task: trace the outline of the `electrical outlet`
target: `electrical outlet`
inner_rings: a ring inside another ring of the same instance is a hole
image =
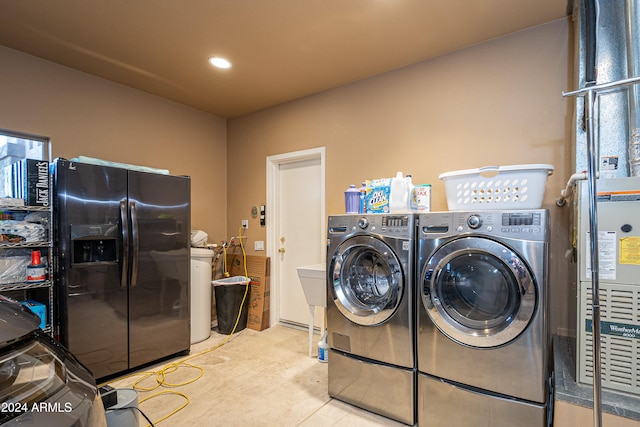
[[[242,220],[241,224],[242,228],[247,229],[248,229],[248,220]]]

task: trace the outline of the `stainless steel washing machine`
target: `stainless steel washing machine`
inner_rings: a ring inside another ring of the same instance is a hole
[[[420,301],[417,305],[418,420],[419,426],[546,426],[550,418],[550,336],[548,324],[548,257],[549,233],[548,210],[530,210],[426,213],[418,216],[418,257]]]
[[[415,217],[410,214],[373,214],[329,216],[328,221],[327,282],[327,320],[329,352],[328,381],[329,395],[354,405],[407,424],[413,425],[415,421],[416,372],[414,323],[416,302],[414,288]]]

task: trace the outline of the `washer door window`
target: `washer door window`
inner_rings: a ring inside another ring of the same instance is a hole
[[[456,342],[473,347],[496,347],[510,342],[526,329],[534,314],[536,305],[536,291],[533,279],[524,261],[514,252],[504,245],[492,240],[476,237],[468,237],[449,242],[438,249],[428,261],[423,276],[422,300],[427,312],[440,331]]]
[[[369,236],[356,236],[346,240],[337,248],[330,267],[331,287],[333,300],[340,311],[346,318],[355,323],[364,326],[376,325],[382,323],[391,317],[400,303],[404,286],[402,270],[398,259],[390,247],[377,238]]]

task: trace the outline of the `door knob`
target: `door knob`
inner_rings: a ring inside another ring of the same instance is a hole
[[[286,249],[285,251],[285,248],[282,248],[278,249],[278,252],[281,253],[285,253]]]

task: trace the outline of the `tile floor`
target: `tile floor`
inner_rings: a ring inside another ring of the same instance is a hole
[[[275,326],[260,332],[246,329],[229,338],[214,331],[209,339],[192,345],[189,356],[165,362],[129,376],[109,382],[114,388],[129,388],[135,386],[138,390],[139,408],[155,425],[176,427],[209,426],[350,426],[402,426],[402,424],[357,408],[329,397],[327,391],[327,365],[308,355],[308,332],[282,326]],[[163,421],[158,421],[187,403],[184,407]],[[147,421],[140,417],[140,427],[148,426]]]

